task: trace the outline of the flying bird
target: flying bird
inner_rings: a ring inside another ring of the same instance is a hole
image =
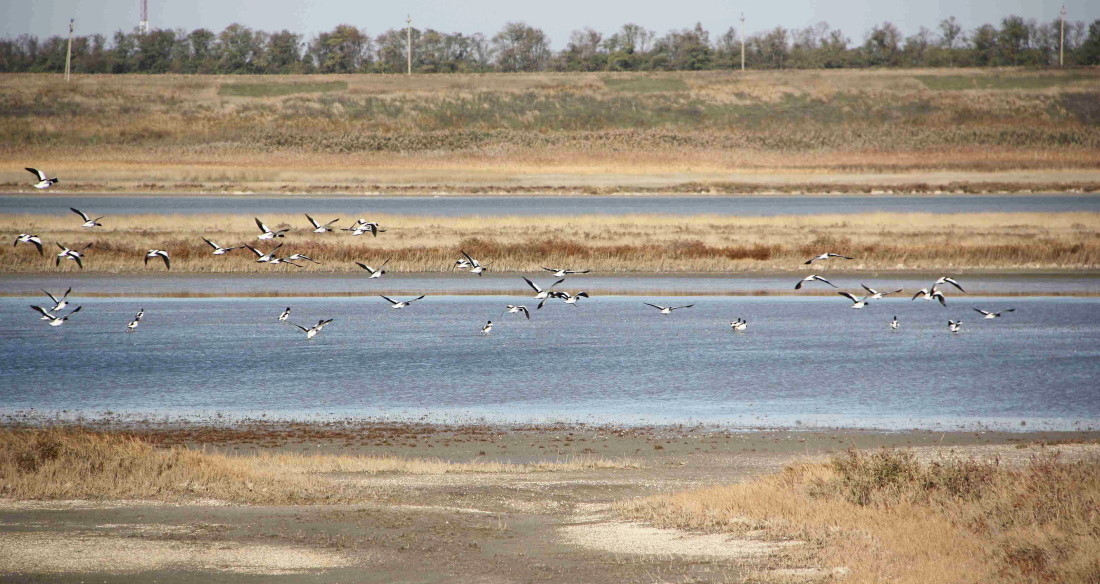
[[[291,312],[291,308],[287,307],[281,314],[278,318],[278,321],[283,322],[285,322],[288,318]]]
[[[275,259],[274,253],[284,244],[280,243],[267,252],[263,253],[249,245],[246,244],[243,246],[253,252],[257,257],[256,263],[267,263]]]
[[[68,306],[67,298],[72,289],[70,286],[59,300],[49,292],[45,290],[41,290],[53,301],[53,306],[50,310],[50,312],[56,312],[62,310]]]
[[[488,269],[488,265],[483,265],[481,264],[464,251],[461,252],[468,261],[470,265],[470,273],[480,275]]]
[[[502,317],[505,314],[512,314],[521,313],[525,315],[528,320],[530,320],[530,313],[526,306],[520,305],[511,305],[509,304],[501,314]]]
[[[536,293],[535,299],[542,300],[546,299],[551,293],[551,289],[564,281],[564,279],[560,279],[555,282],[546,289],[545,290],[541,288],[526,277],[522,277],[523,279]]]
[[[943,276],[936,281],[933,286],[941,285],[947,283],[952,285],[964,293],[966,292],[957,281],[952,278],[947,276]]]
[[[389,259],[387,259],[376,269],[370,266],[359,262],[355,262],[358,266],[370,273],[369,279],[374,279],[379,278],[387,272],[384,269],[385,265],[388,263]]]
[[[292,323],[296,327],[306,333],[306,338],[311,339],[318,334],[319,334],[324,326],[333,321],[333,319],[328,319],[326,320],[319,320],[317,324],[312,327],[308,328]]]
[[[839,258],[848,260],[852,260],[852,257],[844,256],[839,254],[831,253],[823,253],[804,262],[805,266],[811,264],[815,261],[824,260],[832,258]]]
[[[381,229],[379,224],[376,222],[366,222],[360,219],[350,228],[341,229],[344,231],[350,231],[352,236],[360,236],[369,231],[376,238],[378,233],[388,231],[384,229]]]
[[[397,301],[383,295],[379,296],[391,303],[391,308],[396,309],[400,309],[404,308],[408,306],[412,303],[418,300],[425,298],[425,295],[422,295],[416,298],[410,300],[404,301]]]
[[[144,310],[142,307],[135,316],[133,320],[128,323],[126,332],[134,332],[142,319],[144,314]]]
[[[951,333],[960,333],[962,325],[962,320],[957,321],[953,321],[949,320],[948,323],[948,328]]]
[[[1013,312],[1016,310],[1013,308],[1006,309],[999,312],[991,312],[983,310],[977,308],[973,308],[974,311],[978,312],[983,315],[985,319],[992,319],[999,318],[1005,313]]]
[[[299,253],[296,253],[281,259],[281,261],[290,263],[291,262],[299,260],[305,260],[317,264],[321,263],[309,257]]]
[[[98,217],[94,219],[90,218],[87,214],[77,209],[70,207],[71,211],[79,215],[83,220],[82,227],[88,228],[92,228],[103,225],[98,221],[104,217],[102,216]]]
[[[31,184],[37,189],[45,189],[50,187],[51,185],[59,182],[58,178],[48,178],[45,172],[35,168],[27,167],[25,169],[33,174],[38,178],[38,182]]]
[[[60,326],[74,314],[80,311],[82,307],[79,306],[64,316],[63,317],[52,314],[50,312],[39,306],[31,305],[31,308],[42,314],[44,320],[50,320],[49,325],[55,327]]]
[[[324,224],[320,224],[309,215],[307,214],[305,215],[314,228],[312,231],[315,233],[320,233],[331,232],[333,231],[330,226],[340,220],[338,218],[330,221]]]
[[[145,254],[144,260],[146,267],[151,258],[158,258],[162,259],[167,269],[170,269],[170,261],[168,252],[166,250],[152,249]]]
[[[39,250],[40,255],[44,255],[43,245],[41,240],[38,235],[22,233],[13,241],[13,247],[17,246],[20,243],[31,243]]]
[[[580,271],[568,269],[560,269],[556,268],[542,267],[543,270],[553,272],[553,275],[560,278],[568,275],[577,274],[585,274],[590,272],[592,270],[586,270]]]
[[[59,243],[55,244],[62,250],[55,258],[55,267],[60,264],[61,259],[68,259],[76,262],[81,269],[83,269],[82,260],[84,256],[82,252],[92,246],[91,242],[79,250],[69,248]]]
[[[675,310],[685,308],[690,308],[694,306],[694,304],[678,306],[672,306],[666,307],[648,303],[643,303],[649,306],[658,309],[661,314],[667,315],[671,314]]]
[[[254,218],[257,225],[261,231],[261,233],[258,237],[258,239],[263,240],[273,239],[277,237],[285,237],[285,233],[287,233],[290,229],[282,229],[277,231],[273,231],[260,220],[258,218]]]
[[[917,298],[921,298],[925,300],[938,300],[942,306],[946,306],[946,299],[942,292],[938,290],[934,286],[930,289],[920,289],[910,300],[916,300]]]
[[[452,273],[456,269],[468,269],[472,267],[468,260],[464,258],[456,260],[452,267]]]
[[[875,300],[884,298],[887,295],[899,293],[903,291],[903,289],[899,289],[891,291],[886,291],[880,292],[873,289],[861,283],[861,286],[870,294],[867,298],[868,300],[875,299]]]
[[[837,293],[851,300],[853,304],[849,307],[855,309],[860,309],[864,307],[868,304],[868,297],[859,298],[846,291],[841,291]]]
[[[797,283],[794,289],[797,290],[801,289],[805,283],[815,281],[820,281],[825,283],[835,288],[839,288],[833,284],[829,281],[822,277],[818,275],[814,274],[805,277]]]
[[[247,247],[249,246],[245,245],[231,247],[223,247],[208,239],[204,237],[200,236],[209,246],[213,248],[213,255],[224,255],[230,251]]]
[[[483,327],[481,330],[482,334],[487,335],[492,331],[493,325],[492,321],[490,320]]]

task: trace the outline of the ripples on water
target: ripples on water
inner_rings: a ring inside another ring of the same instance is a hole
[[[664,317],[641,303],[662,298],[597,297],[573,307],[557,303],[535,312],[531,321],[499,313],[513,296],[431,296],[405,310],[392,310],[379,298],[205,299],[76,299],[85,309],[56,330],[37,320],[26,298],[0,298],[0,406],[9,411],[23,409],[177,413],[268,412],[287,418],[317,414],[466,416],[505,421],[562,419],[613,422],[718,422],[752,426],[831,425],[892,428],[989,426],[1066,429],[1098,425],[1100,414],[1100,298],[953,298],[946,309],[930,302],[889,299],[855,311],[844,298],[680,297],[674,303],[697,305]],[[323,318],[337,319],[310,342],[295,328],[274,320],[286,305],[294,307],[291,321],[308,326]],[[1018,311],[995,321],[980,320],[971,306],[996,309],[1014,306]],[[147,314],[137,333],[124,334],[125,324],[141,306]],[[727,323],[739,316],[751,322],[747,333],[732,333]],[[945,321],[962,318],[964,334],[948,334]],[[489,337],[478,334],[487,319],[498,323]],[[887,324],[897,314],[903,330],[891,333]]]

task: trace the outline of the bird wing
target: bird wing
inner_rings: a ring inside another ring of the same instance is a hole
[[[330,226],[339,221],[339,217],[328,222],[323,226],[326,227],[326,228]]]
[[[40,255],[44,255],[43,245],[40,240],[36,237],[32,237],[29,241],[36,246],[40,254]]]
[[[1001,311],[1003,312],[1014,312],[1015,310],[1014,308],[1010,308],[1008,309]]]
[[[945,296],[941,293],[936,292],[938,293],[933,294],[933,297],[937,299],[941,304],[942,306],[946,306],[946,301]]]
[[[380,270],[386,266],[390,260],[390,258],[388,258],[379,266],[379,270]]]
[[[373,268],[368,265],[359,262],[355,262],[358,266],[367,271],[373,274],[375,271]]]
[[[552,268],[546,267],[542,267],[543,270],[551,272],[556,272],[559,270]]]
[[[853,302],[858,302],[858,299],[853,295],[848,292],[844,291],[839,291],[838,294],[850,299]]]
[[[948,277],[944,277],[946,278],[943,278],[944,282],[952,284],[955,287],[961,291],[965,293],[966,293],[959,283],[952,278]]]
[[[522,277],[523,280],[537,293],[541,293],[542,291],[539,287],[526,277]]]
[[[64,299],[68,298],[67,297],[71,292],[72,289],[73,288],[69,287],[64,294],[62,298]]]
[[[407,301],[407,303],[410,303],[425,298],[426,295],[420,295],[420,296],[411,300]]]
[[[461,252],[464,256],[470,263],[472,265],[476,267],[480,265],[480,264],[464,251],[460,250]]]
[[[530,317],[530,313],[528,309],[524,306],[519,306],[519,311],[525,314],[526,317],[529,321]]]
[[[82,260],[81,261],[81,256],[77,255],[73,255],[69,257],[71,257],[74,259],[80,268],[81,269],[83,269]]]
[[[829,257],[833,257],[850,260],[853,259],[852,257],[840,255],[840,254],[831,253],[830,252]]]
[[[320,226],[317,222],[317,221],[313,219],[310,215],[306,214],[305,215],[314,228],[319,228]]]
[[[263,257],[263,255],[265,255],[255,248],[249,245],[245,244],[244,247],[248,249],[254,253],[257,257]]]
[[[655,308],[659,310],[664,310],[665,307],[664,307],[649,303],[643,303],[646,304],[648,306]]]
[[[77,214],[81,216],[84,221],[88,221],[89,217],[83,212],[74,208],[70,208],[70,210]]]
[[[216,250],[222,248],[210,240],[204,237],[200,236],[206,243],[214,249]]]
[[[837,286],[833,284],[825,278],[816,275],[815,274],[814,279],[825,283],[835,288],[837,288]]]
[[[66,318],[78,312],[82,309],[82,306],[77,306],[76,308],[71,311],[66,316]]]
[[[903,289],[899,289],[884,293],[887,294],[894,294],[899,293],[903,291]]]
[[[382,295],[380,295],[380,296],[392,304],[398,304],[398,302],[386,296]]]
[[[30,307],[40,313],[44,316],[51,318],[56,318],[52,314],[41,306],[31,305]]]
[[[869,293],[873,295],[877,293],[872,289],[861,283],[861,287],[867,291]]]
[[[991,313],[977,308],[973,308],[973,310],[982,314],[983,315],[988,315]]]
[[[694,304],[690,304],[692,305],[688,305],[678,306],[670,308],[670,310],[674,310],[684,308],[689,308],[694,306]]]
[[[308,329],[297,324],[291,323],[292,324],[304,332],[309,332],[309,329]]]
[[[582,297],[589,298],[589,295],[585,292],[582,291],[575,295],[578,297]]]
[[[40,181],[47,180],[46,174],[42,171],[38,170],[39,169],[29,167],[25,167],[25,169],[38,177]]]
[[[54,305],[58,304],[58,302],[56,298],[49,292],[43,289],[42,290],[46,295],[50,297],[51,301],[53,301]]]
[[[271,232],[269,228],[260,220],[258,218],[254,218],[257,225],[264,233],[269,233]]]
[[[170,261],[168,253],[162,250],[157,253],[163,260],[165,264],[167,269],[170,269]]]

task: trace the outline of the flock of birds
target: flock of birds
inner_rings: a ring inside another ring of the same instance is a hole
[[[521,277],[534,292],[538,310],[552,299],[576,307],[579,299],[591,297],[584,290],[576,293],[553,290],[569,276],[590,273],[590,270],[542,267],[558,279],[544,289],[526,277]],[[285,264],[302,267],[299,261],[320,263],[310,257],[297,253],[281,257],[276,255],[282,243],[264,252],[246,243],[231,247],[224,247],[202,235],[203,241],[213,250],[211,255],[222,256],[238,249],[249,249],[256,257],[256,262],[272,265]],[[51,308],[35,305],[30,306],[51,326],[60,326],[83,307],[78,306],[65,314],[60,314],[69,304],[70,287],[59,299],[43,289],[52,302]],[[929,288],[921,288],[910,300],[938,301],[942,306],[947,306],[947,298],[940,286],[951,285],[966,294],[961,284],[949,275],[938,278]],[[867,295],[859,296],[847,291],[836,292],[851,301],[850,309],[863,309],[870,301],[901,293],[902,289],[879,291],[860,283]],[[61,251],[55,257],[55,268],[64,260],[73,260],[82,270],[86,250],[92,247],[90,243],[81,247],[72,247],[56,242]],[[491,263],[482,263],[461,249],[462,257],[457,259],[451,267],[452,271],[461,269],[480,276],[488,270]],[[375,237],[385,232],[378,223],[359,219],[349,227],[339,229],[357,237],[369,233]],[[291,228],[272,229],[258,218],[254,219],[260,233],[255,237],[262,242],[285,237]],[[150,260],[162,260],[166,269],[171,270],[170,251],[163,249],[150,249],[143,255],[146,267]],[[44,246],[39,234],[21,233],[16,237],[13,246],[23,243],[34,244],[40,255],[44,255]],[[810,274],[799,280],[793,288],[800,291],[804,286],[819,282],[839,290],[840,288],[819,274]],[[95,229],[102,226],[103,216],[93,218],[79,209],[70,207],[71,211],[81,217],[81,228]],[[323,234],[333,232],[339,217],[323,224],[306,214],[313,233]],[[39,189],[48,188],[59,181],[36,168],[26,168],[39,179],[33,186]],[[290,323],[305,333],[307,339],[313,339],[332,319],[322,319],[310,327]],[[376,268],[360,262],[354,263],[369,274],[368,279],[377,279],[386,274],[387,259]],[[507,304],[497,319],[509,314],[521,314],[530,321],[532,312],[524,305]],[[667,306],[643,302],[663,315],[670,315],[677,310],[692,308],[694,304]],[[828,252],[805,260],[804,265],[834,259],[853,260],[850,256]],[[415,302],[424,299],[425,295],[406,300],[398,300],[380,295],[394,309],[405,309]],[[1016,310],[1011,308],[995,312],[972,308],[986,319],[995,319]],[[126,332],[134,332],[145,314],[142,308],[125,328]],[[749,322],[739,317],[729,324],[733,331],[744,332]],[[961,320],[948,320],[948,331],[959,334],[963,326]],[[494,324],[489,319],[480,331],[485,335],[491,334]],[[278,317],[278,322],[287,322],[292,308],[288,307]],[[895,331],[900,329],[900,323],[895,315],[888,325]]]

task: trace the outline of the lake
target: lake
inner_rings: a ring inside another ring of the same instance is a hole
[[[85,307],[61,328],[48,327],[27,306],[46,297],[0,297],[0,408],[7,413],[32,409],[44,414],[114,412],[186,417],[266,415],[291,419],[356,416],[443,421],[663,423],[716,423],[744,427],[984,428],[988,429],[1100,429],[1100,298],[954,298],[946,309],[933,302],[887,299],[855,311],[840,297],[593,297],[575,307],[556,302],[534,313],[532,319],[500,314],[505,304],[521,302],[534,309],[533,299],[508,295],[432,296],[399,311],[377,297],[279,298],[83,298],[74,290],[74,303]],[[290,321],[309,326],[322,318],[336,319],[314,340],[275,318],[288,305],[294,308]],[[696,304],[665,317],[642,302]],[[981,320],[971,307],[1017,310],[997,320]],[[140,307],[147,313],[137,333],[124,333],[125,325]],[[728,323],[739,316],[750,322],[747,332],[732,333]],[[947,319],[965,322],[961,335],[947,332]],[[489,318],[498,323],[489,336],[478,332]],[[896,314],[903,326],[892,332],[887,324]]]

